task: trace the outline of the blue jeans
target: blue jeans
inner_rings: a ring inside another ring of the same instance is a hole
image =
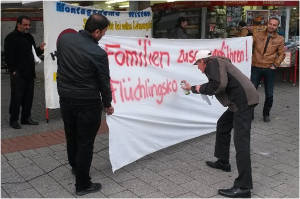
[[[270,112],[273,102],[273,95],[274,81],[275,71],[274,69],[266,68],[261,68],[253,66],[252,65],[251,72],[251,81],[254,85],[257,90],[257,88],[258,86],[262,77],[264,78],[265,97],[265,99],[263,111],[263,116],[269,116]]]

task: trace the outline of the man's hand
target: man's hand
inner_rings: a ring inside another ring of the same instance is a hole
[[[200,89],[201,85],[197,85],[196,84],[195,89],[197,92],[198,93],[200,93]]]
[[[40,49],[43,50],[44,50],[44,48],[46,44],[47,43],[42,42],[40,46]]]
[[[253,33],[253,28],[254,30],[253,26],[247,26],[248,31],[251,33]]]
[[[182,83],[181,86],[182,89],[190,91],[191,90],[191,86],[186,80],[182,80],[181,83]]]
[[[114,109],[111,105],[110,107],[106,107],[104,110],[108,115],[112,115],[114,111]]]
[[[271,64],[273,65],[269,68],[275,70],[276,68],[274,64]]]

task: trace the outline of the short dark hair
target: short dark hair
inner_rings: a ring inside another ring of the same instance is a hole
[[[187,21],[189,20],[185,17],[182,16],[177,19],[176,27],[180,27],[182,22]]]
[[[247,26],[246,22],[242,21],[240,21],[238,25],[242,27],[243,27]]]
[[[23,19],[31,20],[28,16],[22,15],[23,16],[19,16],[16,21],[16,25],[15,29],[17,29],[17,24],[22,24]]]
[[[110,25],[110,21],[104,16],[100,14],[94,14],[90,16],[87,21],[85,25],[85,30],[91,33],[98,29],[102,30],[109,26]]]
[[[280,25],[280,21],[277,17],[273,16],[269,18],[269,21],[273,19],[273,20],[277,20],[278,21],[278,25]]]

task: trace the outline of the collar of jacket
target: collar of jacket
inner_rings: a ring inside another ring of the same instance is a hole
[[[276,38],[279,34],[276,32],[272,33],[271,36],[272,38]],[[264,32],[265,35],[268,36],[267,28]]]
[[[14,31],[18,34],[23,35],[30,34],[28,33],[21,32],[16,29]]]
[[[79,33],[83,36],[90,39],[97,44],[98,44],[98,40],[97,42],[92,36],[91,33],[87,32],[89,31],[84,30],[80,30]]]

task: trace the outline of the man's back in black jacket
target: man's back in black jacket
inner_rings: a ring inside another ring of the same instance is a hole
[[[57,43],[58,60],[57,81],[57,85],[59,96],[64,98],[81,99],[100,99],[100,92],[101,94],[102,100],[104,107],[110,107],[111,98],[110,81],[108,59],[106,52],[98,46],[98,42],[94,40],[90,34],[87,31],[83,30],[77,33],[66,33],[60,37]]]

